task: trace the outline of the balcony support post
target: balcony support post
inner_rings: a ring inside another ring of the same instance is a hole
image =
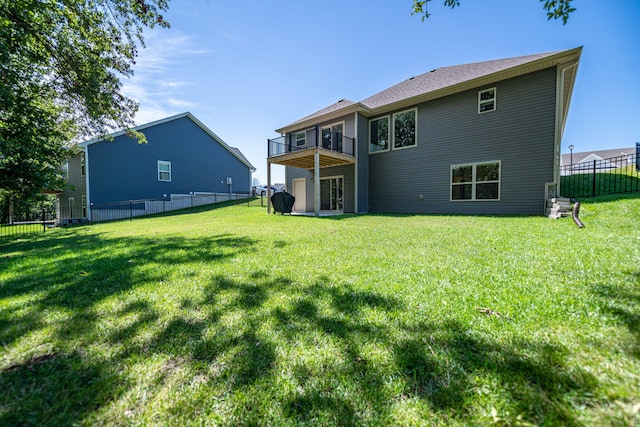
[[[316,217],[319,217],[320,211],[320,155],[317,147],[314,154],[314,213]]]
[[[271,163],[269,160],[267,163],[267,213],[270,214],[272,206],[271,205],[270,195],[271,183]]]

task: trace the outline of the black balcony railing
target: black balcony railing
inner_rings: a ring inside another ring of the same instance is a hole
[[[284,136],[273,139],[268,139],[268,157],[291,153],[313,148],[321,148],[336,152],[353,156],[355,155],[355,138],[349,137],[344,135],[340,132],[328,132],[328,130],[321,131],[319,127],[296,133],[288,134]],[[296,135],[304,134],[304,138],[296,138]]]

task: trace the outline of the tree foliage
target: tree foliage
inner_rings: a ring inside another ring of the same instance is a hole
[[[548,19],[562,19],[564,25],[566,24],[569,18],[570,14],[576,10],[571,4],[573,0],[539,0],[540,2],[544,2],[543,8],[546,12]],[[422,15],[422,19],[423,21],[431,16],[427,9],[427,5],[432,0],[413,0],[412,13]],[[444,0],[444,5],[453,9],[457,6],[460,6],[460,0]]]
[[[131,77],[139,47],[144,46],[143,31],[145,27],[169,27],[161,13],[168,9],[168,0],[0,0],[0,189],[18,194],[27,194],[57,184],[59,164],[66,155],[64,145],[75,139],[105,135],[115,129],[127,129],[133,126],[138,104],[121,93],[121,77]],[[134,133],[140,141],[145,141],[142,134]]]

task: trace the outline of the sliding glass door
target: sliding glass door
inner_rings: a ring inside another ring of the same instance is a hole
[[[320,194],[321,204],[320,209],[324,211],[343,211],[343,176],[337,177],[321,178],[320,183]]]

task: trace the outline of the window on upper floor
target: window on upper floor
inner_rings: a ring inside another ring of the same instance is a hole
[[[393,148],[395,149],[411,147],[416,145],[416,122],[417,108],[393,114]]]
[[[81,174],[81,176],[85,176],[86,167],[85,166],[85,153],[81,153],[80,156]]]
[[[478,114],[496,110],[496,87],[488,89],[482,90],[478,92]]]
[[[65,160],[62,165],[61,170],[64,179],[67,183],[69,180],[69,160]]]
[[[158,179],[159,181],[163,181],[170,182],[171,180],[171,162],[158,160],[157,165],[158,163]]]
[[[451,165],[451,201],[474,200],[500,200],[500,194],[501,161],[456,165]]]
[[[369,121],[369,153],[388,151],[390,146],[389,135],[389,116],[374,119]]]
[[[297,132],[295,136],[296,143],[296,147],[302,147],[306,145],[306,132]]]

